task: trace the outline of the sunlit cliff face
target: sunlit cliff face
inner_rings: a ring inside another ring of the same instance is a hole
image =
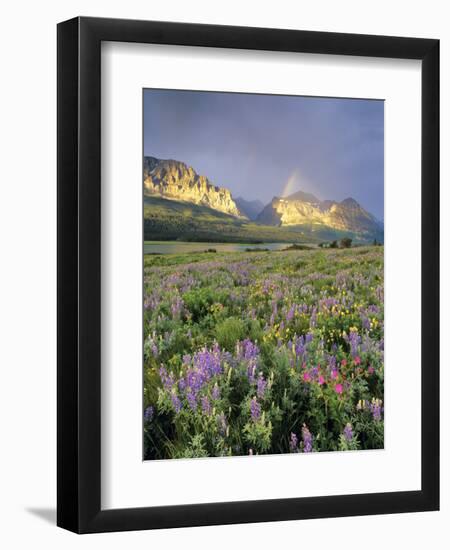
[[[148,195],[155,195],[174,200],[190,202],[194,204],[206,206],[215,210],[238,217],[245,217],[238,208],[229,190],[225,188],[214,186],[207,177],[197,174],[194,169],[181,162],[173,160],[162,160],[151,157],[145,157],[144,166],[144,193]]]

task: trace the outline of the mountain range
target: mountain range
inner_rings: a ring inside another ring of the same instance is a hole
[[[384,241],[384,225],[352,198],[341,201],[321,200],[312,194],[300,191],[285,197],[274,197],[267,206],[257,199],[247,200],[240,197],[234,199],[228,188],[214,185],[206,176],[200,175],[190,166],[177,160],[162,160],[147,155],[144,159],[144,231],[146,240],[171,239],[196,240],[246,240],[250,242],[262,241],[303,242],[337,239],[347,236],[358,242]]]

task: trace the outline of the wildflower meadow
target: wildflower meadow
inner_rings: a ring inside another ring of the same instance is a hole
[[[327,249],[241,252],[208,252],[144,256],[144,459],[186,458],[380,449],[384,444],[384,333],[383,246],[368,246],[346,249]]]

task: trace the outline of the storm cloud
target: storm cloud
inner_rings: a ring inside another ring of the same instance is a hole
[[[281,196],[301,190],[315,194],[319,199],[342,200],[351,196],[379,219],[383,221],[384,187],[384,104],[383,100],[347,99],[167,90],[148,90],[144,91],[143,119],[144,154],[166,159],[176,159],[190,165],[200,174],[206,175],[214,184],[229,188],[234,197],[240,196],[248,200],[259,199],[266,205],[274,196]]]

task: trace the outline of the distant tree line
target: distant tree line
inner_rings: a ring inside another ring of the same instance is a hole
[[[331,248],[335,249],[340,248],[351,248],[353,242],[351,238],[346,237],[339,240],[327,241],[322,242],[318,244],[319,247],[324,248]],[[382,246],[382,243],[375,238],[372,243],[372,246]],[[357,244],[356,244],[352,246],[362,246]]]
[[[340,248],[350,248],[352,245],[352,239],[347,237],[343,238],[338,242],[337,240],[323,242],[319,243],[318,247],[325,248],[331,248],[335,249]]]

